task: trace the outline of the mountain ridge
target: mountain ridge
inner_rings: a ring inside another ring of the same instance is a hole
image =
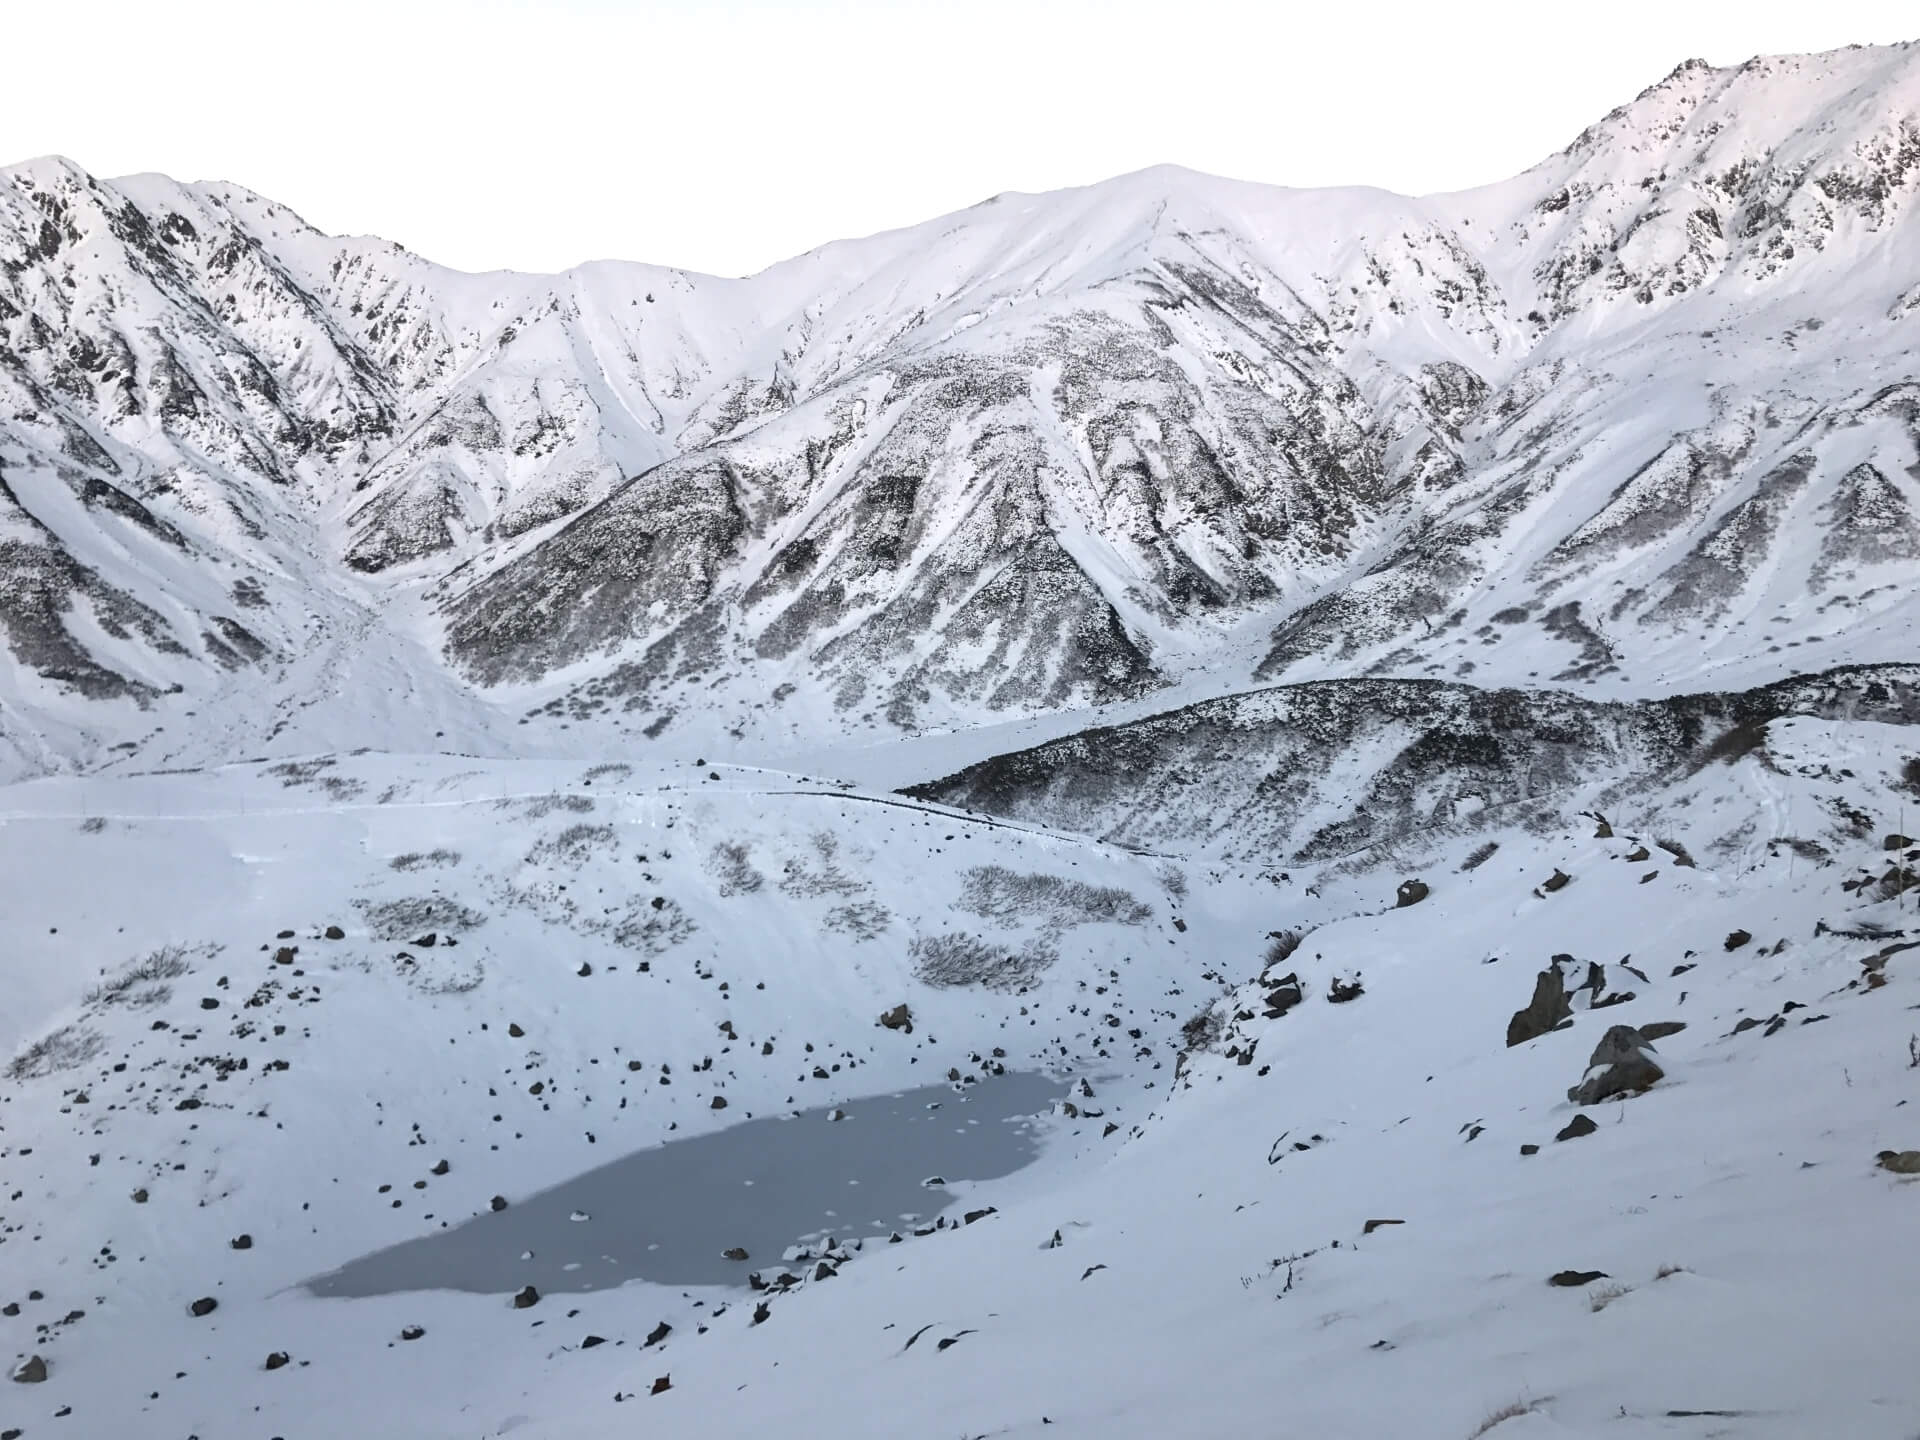
[[[0,219],[0,478],[15,596],[0,617],[16,666],[1,693],[12,773],[147,754],[154,716],[223,695],[252,746],[291,740],[320,701],[294,691],[291,657],[379,631],[499,751],[565,743],[557,725],[702,745],[690,724],[775,755],[823,732],[908,733],[1139,699],[1209,673],[1222,688],[1357,671],[1658,690],[1704,657],[1674,627],[1704,627],[1706,664],[1737,685],[1852,658],[1898,659],[1898,596],[1836,583],[1920,553],[1904,320],[1920,304],[1910,200],[1920,181],[1920,65],[1911,45],[1678,68],[1517,178],[1453,194],[1285,190],[1162,166],[1073,191],[1001,196],[919,226],[828,244],[738,281],[613,261],[544,276],[453,273],[381,240],[328,238],[244,187],[142,176],[102,184],[66,161],[8,167]],[[1515,671],[1487,641],[1490,617],[1519,611],[1566,654],[1550,672]],[[1809,587],[1846,602],[1827,625],[1771,634],[1763,617]],[[279,692],[267,705],[222,691],[236,667]],[[1851,529],[1829,515],[1835,490],[1872,499]]]

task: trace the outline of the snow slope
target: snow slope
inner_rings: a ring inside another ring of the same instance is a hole
[[[1759,744],[1593,826],[1494,830],[1499,849],[1469,869],[1471,836],[1406,834],[1387,868],[1180,863],[790,776],[681,767],[659,772],[364,756],[143,778],[42,780],[5,791],[7,913],[15,925],[0,1177],[10,1198],[0,1244],[5,1349],[50,1364],[44,1385],[8,1385],[0,1420],[30,1434],[623,1434],[638,1426],[704,1434],[1234,1434],[1262,1416],[1288,1433],[1462,1435],[1509,1401],[1538,1407],[1506,1433],[1910,1437],[1920,1401],[1903,1349],[1917,1262],[1900,1242],[1913,1185],[1874,1168],[1876,1150],[1913,1148],[1911,900],[1885,870],[1881,838],[1913,800],[1907,727],[1790,717],[1769,723]],[[507,1296],[440,1292],[333,1301],[297,1287],[342,1262],[682,1131],[979,1071],[997,1045],[1008,1063],[1092,1078],[1086,1116],[1056,1115],[1039,1165],[967,1193],[985,1220],[862,1254],[752,1314],[760,1296],[635,1284],[510,1306]],[[1585,1055],[1609,1023],[1687,1022],[1656,1048],[1667,1077],[1644,1096],[1591,1107],[1597,1133],[1556,1144]],[[928,984],[922,940],[960,929],[1013,954],[1054,951],[1019,992]],[[1577,1002],[1571,1029],[1506,1049],[1501,1032],[1553,952],[1609,977]],[[1263,1019],[1263,935],[1306,931],[1291,958],[1306,999]],[[968,872],[991,866],[1132,896],[1088,911],[1057,885],[969,891]],[[839,910],[881,909],[887,929],[862,941]],[[1560,1269],[1605,1271],[1607,1281],[1563,1291],[1545,1282]],[[166,946],[185,967],[113,982]],[[1396,908],[1394,884],[1410,874],[1432,886],[1418,906]],[[873,1018],[904,998],[915,1013],[910,1037]],[[1330,1006],[1333,982],[1356,979],[1365,993]]]

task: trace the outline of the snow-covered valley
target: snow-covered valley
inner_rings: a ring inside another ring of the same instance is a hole
[[[0,1436],[949,1436],[1920,1437],[1920,1380],[1907,1357],[1920,1286],[1920,752],[1914,565],[1920,561],[1920,45],[1679,69],[1520,178],[1456,196],[1282,190],[1162,169],[830,245],[743,281],[604,262],[558,276],[458,275],[382,242],[328,237],[237,185],[96,179],[58,159],[0,169],[0,1363]]]

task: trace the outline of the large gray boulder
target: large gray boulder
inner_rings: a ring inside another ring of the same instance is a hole
[[[1528,1005],[1514,1014],[1509,1023],[1506,1042],[1509,1048],[1549,1032],[1571,1017],[1572,1013],[1563,975],[1556,963],[1539,972],[1533,996]]]
[[[1568,1091],[1569,1101],[1584,1106],[1650,1087],[1664,1077],[1664,1072],[1648,1053],[1650,1043],[1635,1026],[1617,1025],[1609,1028],[1595,1049],[1582,1082]]]

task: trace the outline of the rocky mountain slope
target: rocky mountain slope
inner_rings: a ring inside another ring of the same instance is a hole
[[[1089,706],[1170,703],[1265,682],[1357,674],[1586,686],[1635,697],[1699,681],[1743,686],[1838,663],[1905,658],[1903,568],[1919,555],[1920,406],[1910,336],[1920,305],[1920,49],[1902,45],[1712,68],[1689,62],[1516,180],[1449,197],[1268,189],[1163,168],[1052,196],[1004,196],[914,229],[831,245],[742,281],[605,262],[552,277],[454,274],[383,243],[321,236],[286,210],[232,185],[95,179],[64,160],[12,166],[0,186],[0,504],[5,572],[0,726],[10,773],[328,744],[394,671],[433,701],[392,707],[390,744],[425,749],[452,730],[492,749],[571,746],[563,727],[776,754],[822,732],[892,735]]]

